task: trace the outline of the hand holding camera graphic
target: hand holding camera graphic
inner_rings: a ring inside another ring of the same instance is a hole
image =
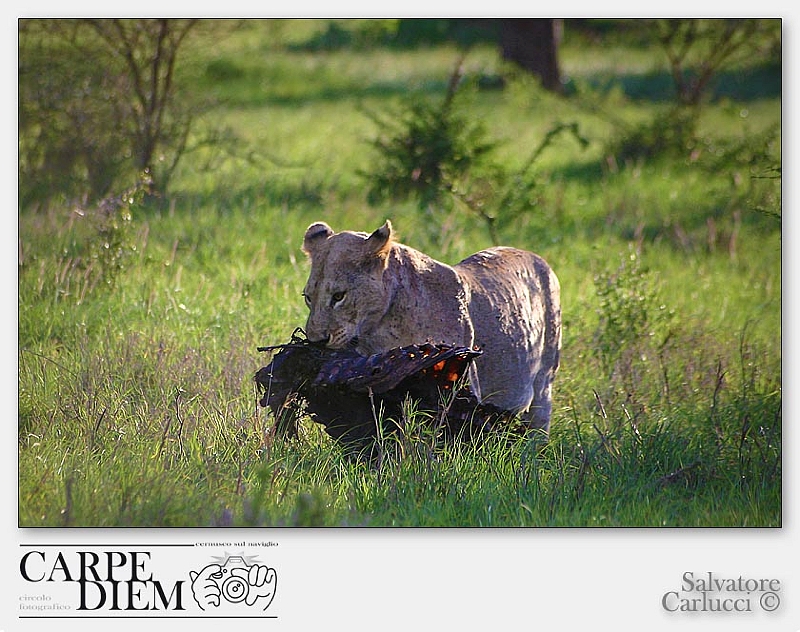
[[[224,565],[210,564],[198,572],[192,571],[188,574],[192,582],[192,591],[195,600],[202,610],[212,607],[219,607],[224,600],[231,604],[243,603],[248,606],[256,606],[262,610],[266,610],[274,598],[277,581],[275,570],[257,563],[249,564],[240,556],[230,556],[225,561]]]

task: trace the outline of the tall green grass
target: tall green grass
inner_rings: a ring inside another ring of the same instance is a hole
[[[229,32],[212,51],[199,34],[182,72],[202,90],[215,91],[221,102],[206,125],[227,124],[254,160],[206,151],[187,155],[165,204],[130,207],[131,219],[115,229],[124,247],[117,257],[101,255],[105,235],[93,208],[55,207],[19,216],[19,525],[144,525],[510,526],[774,526],[781,525],[781,252],[779,183],[750,170],[747,154],[719,166],[708,158],[739,141],[754,154],[757,134],[780,122],[780,95],[764,94],[739,102],[730,97],[707,106],[700,125],[709,142],[704,156],[616,165],[605,160],[604,149],[618,129],[603,113],[634,123],[657,113],[657,103],[595,88],[565,101],[522,79],[500,90],[465,91],[460,107],[487,122],[504,165],[517,168],[554,123],[576,121],[591,144],[584,149],[565,136],[547,149],[536,169],[537,197],[530,211],[500,230],[503,243],[536,250],[551,263],[563,284],[564,356],[555,385],[553,423],[548,443],[500,435],[481,442],[444,442],[431,437],[420,414],[409,408],[401,435],[383,440],[373,461],[353,460],[307,419],[295,441],[273,437],[271,416],[258,406],[252,376],[268,359],[255,347],[283,342],[306,318],[301,292],[309,267],[299,247],[307,224],[322,218],[336,229],[373,230],[389,216],[405,242],[451,264],[491,243],[481,219],[460,208],[425,214],[410,203],[367,206],[362,172],[372,159],[369,141],[377,131],[363,108],[392,112],[409,98],[441,98],[458,51],[448,45],[398,51],[381,48],[314,52],[299,46],[320,24],[273,25],[251,22]],[[567,43],[563,55],[566,73],[578,79],[661,69],[656,51],[638,49],[635,55]],[[480,45],[467,55],[467,76],[492,76],[499,68],[495,50]]]

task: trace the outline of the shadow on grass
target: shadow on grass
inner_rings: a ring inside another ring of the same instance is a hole
[[[363,77],[350,77],[336,73],[319,63],[312,68],[305,68],[299,63],[288,62],[277,66],[243,68],[237,65],[236,71],[222,77],[217,70],[207,70],[202,83],[194,87],[197,91],[215,95],[215,99],[224,107],[249,108],[259,108],[267,106],[293,107],[317,103],[332,103],[373,99],[390,101],[399,97],[406,98],[413,94],[420,97],[429,98],[443,96],[447,86],[447,77],[392,80],[363,81]]]
[[[750,68],[724,71],[716,75],[709,88],[709,95],[712,102],[724,99],[740,102],[748,102],[763,99],[780,97],[782,93],[782,70],[780,64],[767,62]],[[658,72],[621,74],[599,73],[584,78],[592,87],[601,91],[607,91],[618,85],[627,97],[633,100],[657,103],[676,102],[676,95],[674,81],[670,73],[666,70]]]
[[[269,105],[287,107],[313,103],[333,103],[351,100],[408,98],[412,94],[424,98],[443,97],[447,89],[448,77],[389,80],[363,81],[363,77],[350,77],[335,74],[322,63],[306,69],[300,64],[288,64],[284,67],[235,68],[223,74],[210,68],[206,73],[206,87],[198,86],[200,90],[215,92],[219,100],[229,106],[255,108]],[[779,64],[766,63],[746,69],[726,71],[717,74],[710,86],[709,97],[712,102],[724,99],[745,103],[762,99],[777,98],[782,95],[782,70]],[[606,92],[618,85],[628,99],[655,103],[670,103],[676,100],[674,81],[667,70],[660,72],[616,74],[601,72],[581,78],[597,91]],[[502,90],[502,78],[487,75],[477,77],[477,83],[484,90]],[[567,82],[567,94],[574,93],[574,81]],[[291,75],[291,81],[284,80],[287,73]],[[271,86],[282,86],[278,91]]]
[[[290,46],[290,50],[305,52],[335,51],[347,49],[364,50],[383,48],[394,50],[408,50],[441,45],[445,43],[453,43],[463,47],[478,44],[496,44],[499,37],[499,21],[494,19],[469,19],[449,18],[447,19],[419,19],[373,20],[359,28],[345,28],[335,21],[328,22],[324,31],[317,32],[307,40]]]

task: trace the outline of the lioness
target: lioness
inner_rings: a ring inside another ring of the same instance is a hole
[[[503,246],[480,251],[451,267],[394,240],[392,225],[388,220],[371,234],[348,231],[335,233],[328,224],[319,221],[307,227],[302,249],[311,258],[311,272],[302,294],[310,311],[305,330],[310,341],[325,341],[330,348],[354,347],[361,354],[368,355],[407,345],[429,342],[479,347],[483,352],[469,372],[470,385],[478,400],[518,413],[528,427],[549,431],[553,380],[559,365],[561,342],[560,286],[557,277],[545,261],[534,253]]]

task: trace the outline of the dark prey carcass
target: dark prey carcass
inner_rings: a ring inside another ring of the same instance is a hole
[[[378,435],[378,423],[382,423],[381,433],[392,433],[401,423],[403,402],[408,398],[417,401],[417,410],[427,412],[431,423],[448,435],[474,434],[491,430],[499,424],[507,425],[513,418],[512,414],[490,405],[481,405],[461,378],[474,358],[482,353],[476,349],[427,343],[402,347],[365,357],[350,349],[333,350],[307,340],[300,330],[296,330],[289,343],[272,347],[261,347],[261,351],[277,351],[269,364],[258,371],[254,378],[261,394],[260,405],[270,408],[275,416],[278,432],[290,435],[296,434],[299,415],[308,414],[312,420],[323,425],[330,437],[349,445],[364,446]]]

